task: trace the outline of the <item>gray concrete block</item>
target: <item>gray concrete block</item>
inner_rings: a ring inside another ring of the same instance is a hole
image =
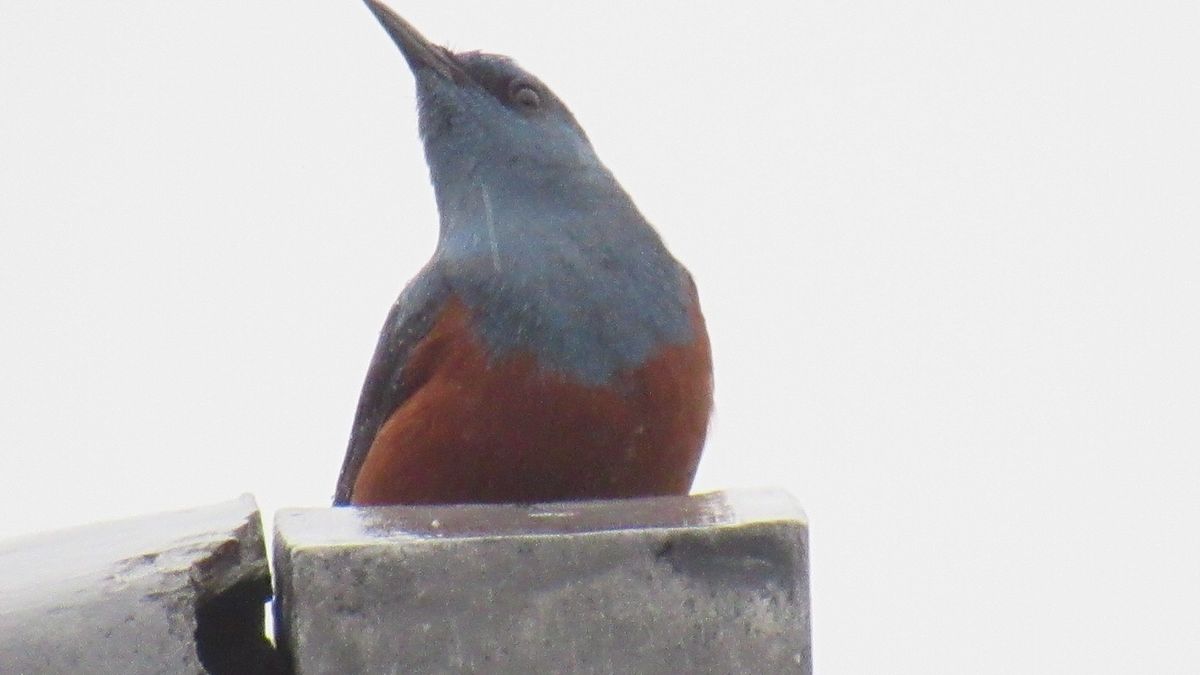
[[[271,589],[260,515],[251,495],[211,506],[22,537],[0,542],[0,674],[102,673],[246,673],[275,671],[277,656],[263,634],[263,608]]]
[[[370,673],[671,673],[811,673],[807,531],[805,515],[787,494],[775,491],[737,491],[694,496],[525,506],[483,505],[284,510],[276,516],[276,638],[299,674]]]

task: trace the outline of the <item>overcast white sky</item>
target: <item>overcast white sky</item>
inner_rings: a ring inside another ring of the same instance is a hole
[[[594,2],[398,2],[395,7],[437,42],[510,54],[550,84],[572,107],[602,156],[697,278],[714,343],[718,410],[696,489],[782,484],[799,498],[811,517],[816,666],[819,673],[1194,673],[1200,660],[1200,423],[1199,11],[1195,2],[796,3]],[[437,219],[415,127],[412,81],[399,53],[359,2],[0,2],[0,536],[253,494],[264,508],[325,504],[332,491],[364,371],[387,307],[433,249]]]

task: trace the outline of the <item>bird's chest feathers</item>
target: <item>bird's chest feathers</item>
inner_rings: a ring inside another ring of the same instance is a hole
[[[441,200],[442,230],[437,257],[450,290],[464,303],[489,356],[501,360],[515,353],[529,353],[542,369],[567,374],[586,384],[603,384],[625,369],[636,368],[667,345],[684,343],[695,337],[688,312],[693,302],[681,268],[623,192],[605,174],[587,175],[560,184],[541,178],[504,181],[488,185],[474,181],[466,191]]]
[[[454,295],[460,298],[469,314],[472,328],[492,361],[502,361],[516,354],[530,354],[542,370],[567,374],[584,384],[604,384],[620,373],[639,366],[667,346],[689,342],[694,336],[689,314],[690,299],[683,290],[681,272],[671,258],[634,261],[623,260],[602,249],[584,250],[577,246],[561,246],[551,251],[531,249],[514,251],[500,244],[479,254],[447,264],[447,280]]]

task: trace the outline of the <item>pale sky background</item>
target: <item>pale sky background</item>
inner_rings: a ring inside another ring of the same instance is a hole
[[[552,86],[572,108],[608,164],[699,282],[717,362],[717,414],[695,489],[783,485],[810,515],[816,670],[824,675],[886,673],[1195,673],[1200,666],[1200,170],[1200,10],[1195,2],[779,3],[396,2],[396,9],[437,42],[510,54]],[[360,2],[0,2],[0,536],[210,502],[253,491],[264,509],[325,504],[332,492],[364,372],[388,305],[434,247],[437,218],[416,131],[412,80],[399,52]]]

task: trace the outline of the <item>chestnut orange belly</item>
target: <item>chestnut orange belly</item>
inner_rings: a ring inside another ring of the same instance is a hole
[[[616,376],[608,383],[594,387],[573,382],[568,374],[540,369],[533,353],[516,353],[502,359],[490,359],[472,325],[468,307],[452,298],[439,313],[426,337],[413,350],[405,372],[413,392],[380,427],[355,480],[351,502],[359,505],[404,503],[519,502],[683,494],[690,488],[706,433],[712,399],[711,356],[702,318],[697,309],[693,314],[695,340],[690,344],[665,346],[641,366]]]

